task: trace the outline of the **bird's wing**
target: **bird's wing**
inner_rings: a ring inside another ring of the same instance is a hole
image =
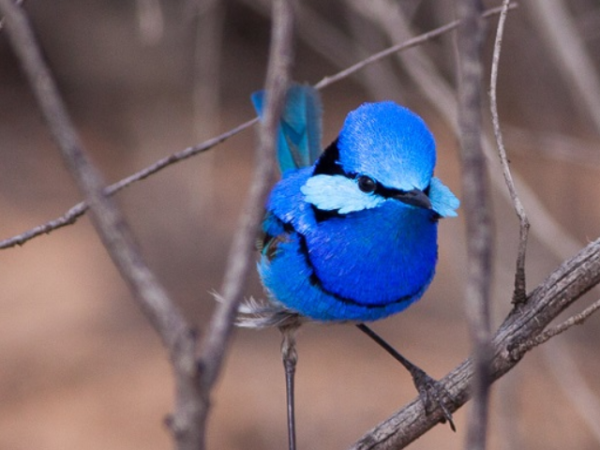
[[[297,169],[310,166],[314,163],[321,153],[321,123],[322,109],[318,91],[311,86],[294,83],[288,91],[278,131],[277,156],[280,169],[282,173],[292,169]],[[252,102],[258,114],[262,117],[265,97],[264,91],[257,91],[252,96]]]

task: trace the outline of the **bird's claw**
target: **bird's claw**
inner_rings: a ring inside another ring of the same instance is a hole
[[[422,370],[418,369],[412,373],[414,384],[418,391],[423,402],[426,414],[428,415],[434,412],[437,406],[441,409],[443,416],[441,420],[442,424],[448,422],[452,431],[456,431],[456,429],[449,406],[454,404],[453,398],[447,389],[438,381],[429,376]]]

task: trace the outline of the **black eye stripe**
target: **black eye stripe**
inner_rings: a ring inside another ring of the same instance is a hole
[[[328,175],[346,175],[343,170],[339,162],[339,149],[337,145],[337,138],[325,150],[316,162],[314,172],[313,170],[313,175],[317,175],[321,174]]]
[[[375,193],[375,194],[385,198],[391,198],[396,197],[400,194],[404,194],[408,191],[392,188],[388,188],[383,185],[377,181],[370,177],[365,175],[353,174],[344,173],[343,175],[351,179],[356,179],[361,190],[366,193]],[[423,191],[428,197],[429,195],[430,185],[428,185]],[[363,189],[365,183],[367,183],[369,188],[368,190]],[[365,180],[369,180],[368,182]],[[361,188],[361,184],[363,185]]]
[[[374,193],[385,198],[390,198],[408,192],[403,190],[388,188],[384,186],[373,178],[363,174],[345,172],[339,162],[339,153],[338,142],[336,138],[325,150],[316,163],[313,175],[341,175],[351,179],[357,179],[360,190],[366,193]],[[422,191],[429,197],[430,184]],[[370,181],[375,185],[372,190]],[[368,187],[368,190],[362,189]],[[360,186],[363,182],[363,187]],[[365,179],[371,180],[366,181]]]

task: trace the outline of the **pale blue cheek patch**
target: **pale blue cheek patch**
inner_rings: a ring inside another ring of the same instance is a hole
[[[430,183],[429,196],[433,210],[443,217],[457,217],[456,209],[461,205],[459,200],[438,178],[433,177]]]
[[[386,200],[378,195],[365,193],[360,190],[356,181],[341,175],[316,175],[308,179],[305,184],[301,187],[301,192],[305,195],[305,200],[319,209],[327,211],[337,210],[340,214],[344,214],[374,208],[378,206]]]

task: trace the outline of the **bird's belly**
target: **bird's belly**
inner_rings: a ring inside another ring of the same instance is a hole
[[[381,226],[373,232],[353,234],[358,228],[351,226],[347,228],[335,226],[335,230],[320,229],[322,234],[314,233],[305,237],[296,233],[291,234],[289,241],[279,247],[277,256],[271,260],[263,259],[260,265],[260,272],[264,283],[275,299],[290,308],[315,320],[328,321],[340,321],[355,320],[359,321],[376,320],[398,312],[420,298],[433,277],[437,255],[436,232],[435,227],[416,233],[393,233]]]
[[[307,244],[309,264],[313,267],[315,276],[323,289],[337,296],[349,299],[357,303],[374,306],[410,300],[414,296],[420,296],[424,287],[428,285],[433,275],[437,257],[437,247],[435,233],[430,233],[427,239],[416,240],[412,237],[399,234],[382,235],[376,230],[372,234],[355,236],[347,233],[331,234],[325,239],[314,238]]]

